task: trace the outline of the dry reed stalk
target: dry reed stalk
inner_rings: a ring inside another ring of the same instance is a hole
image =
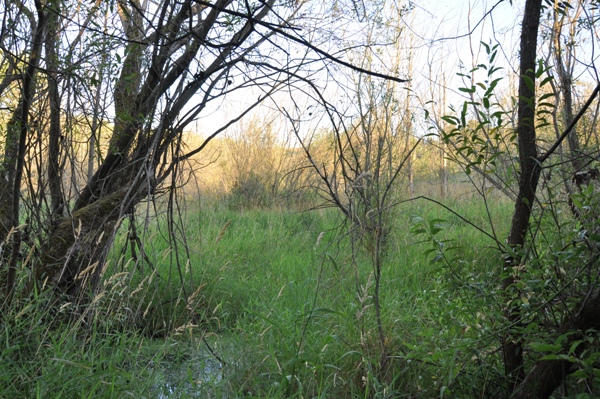
[[[222,228],[218,236],[215,241],[215,244],[218,244],[219,242],[223,237],[231,222],[232,221],[227,221],[223,227]]]
[[[151,274],[151,275],[144,277],[140,283],[138,285],[129,295],[129,296],[133,296],[139,292],[144,288],[144,285],[147,281],[149,285],[152,280],[155,273],[156,275],[156,270],[154,270]]]
[[[90,274],[96,269],[99,263],[97,262],[95,262],[80,272],[79,272],[75,278],[76,281],[78,281]]]
[[[204,283],[199,286],[198,287],[195,291],[188,299],[186,306],[187,309],[191,311],[197,306],[192,306],[194,301],[196,297],[200,292],[200,291],[208,284]]]

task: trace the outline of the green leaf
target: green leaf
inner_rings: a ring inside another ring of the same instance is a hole
[[[292,358],[285,362],[283,366],[284,369],[295,368],[295,366],[299,364],[302,364],[307,361],[306,360],[302,358]]]
[[[583,341],[581,340],[575,340],[570,346],[568,353],[570,354],[574,354],[577,347],[583,343]]]
[[[579,195],[572,195],[571,197],[571,201],[577,208],[581,209],[583,208],[583,204],[581,200]]]
[[[434,235],[438,233],[443,230],[442,225],[447,222],[446,221],[442,219],[434,219],[429,222],[429,228],[431,235]]]
[[[441,254],[437,253],[435,257],[430,261],[430,264],[433,265],[433,264],[441,262],[443,260],[443,256]]]
[[[494,51],[491,55],[488,62],[493,63],[497,55],[497,51]]]
[[[452,125],[458,125],[459,121],[458,119],[452,116],[443,116],[442,119],[443,120],[448,123]]]
[[[553,80],[553,76],[548,76],[540,82],[540,87],[542,87]],[[551,93],[547,93],[553,96],[555,94]]]
[[[541,78],[541,76],[545,73],[546,69],[544,66],[543,61],[541,58],[537,63],[538,67],[535,73],[535,77],[537,78]]]
[[[432,248],[425,250],[423,254],[426,256],[430,255],[432,253],[437,253],[439,252],[438,249],[435,249]]]
[[[490,51],[490,46],[484,42],[482,40],[481,43],[485,48],[486,54],[488,54],[489,56],[491,49]]]
[[[532,350],[539,352],[550,352],[555,353],[559,351],[560,349],[560,345],[552,344],[537,342],[533,342],[529,344],[529,345]]]
[[[555,104],[546,102],[543,102],[538,104],[538,107],[544,107],[555,108]]]
[[[483,105],[485,109],[489,109],[491,105],[490,102],[490,101],[488,97],[484,97],[483,100]]]
[[[360,357],[364,357],[363,353],[360,352],[355,350],[351,350],[343,354],[340,358],[341,359],[342,359],[347,356],[351,356],[356,355]]]
[[[502,79],[503,78],[496,78],[498,79],[494,79],[490,84],[487,93],[486,91],[486,95],[490,95],[491,94],[493,90]]]
[[[497,71],[502,69],[504,68],[498,67],[493,67],[492,69],[491,67],[488,73],[488,76],[490,76]]]
[[[549,354],[544,356],[543,357],[539,359],[543,361],[546,360],[560,360],[560,357],[557,355],[553,354]]]
[[[535,92],[535,87],[534,82],[529,76],[525,75],[521,75],[521,78],[531,92]]]
[[[546,93],[542,95],[541,95],[538,100],[540,102],[547,99],[548,98],[554,98],[555,96],[555,94],[553,93]]]
[[[311,313],[314,315],[316,313],[331,314],[340,316],[344,316],[343,315],[341,312],[328,308],[317,308],[311,311]]]

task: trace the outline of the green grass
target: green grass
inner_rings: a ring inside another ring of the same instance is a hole
[[[0,352],[0,361],[2,365],[0,376],[0,396],[8,398],[72,398],[125,397],[151,391],[149,383],[152,372],[146,367],[151,356],[140,349],[143,345],[143,340],[138,334],[112,331],[110,326],[97,324],[90,328],[81,325],[81,320],[74,322],[63,322],[65,307],[61,310],[54,308],[39,298],[18,311],[3,315],[1,331],[2,335],[2,348]]]
[[[489,340],[483,329],[494,322],[477,313],[491,301],[484,295],[464,298],[465,284],[489,281],[488,291],[498,280],[499,255],[492,241],[456,215],[431,202],[422,199],[396,206],[383,262],[381,291],[382,319],[390,365],[385,374],[377,370],[381,352],[372,299],[374,284],[369,253],[363,249],[353,259],[348,231],[335,209],[304,212],[277,210],[256,210],[232,211],[225,206],[189,206],[176,235],[185,236],[190,260],[181,241],[177,247],[167,238],[165,220],[150,223],[142,236],[152,265],[131,262],[131,251],[112,254],[101,296],[92,314],[75,319],[87,325],[44,324],[41,317],[51,311],[37,309],[30,326],[14,314],[4,323],[5,348],[0,352],[2,364],[15,364],[0,375],[0,397],[157,397],[285,397],[436,397],[458,386],[457,375],[475,367],[474,350],[488,350]],[[474,200],[452,200],[447,206],[486,231],[491,231],[485,208]],[[498,238],[505,239],[512,207],[497,200],[489,206]],[[441,230],[433,238],[411,231],[416,221],[436,220]],[[453,270],[447,263],[433,262],[441,241],[445,244],[443,254],[453,258],[461,270]],[[203,341],[225,362],[220,366]],[[123,245],[125,235],[116,240]]]
[[[500,258],[493,241],[456,215],[425,199],[401,205],[396,209],[384,262],[381,293],[384,329],[389,350],[396,360],[386,381],[376,381],[373,367],[381,354],[372,304],[373,283],[369,254],[360,253],[353,264],[347,231],[339,227],[342,220],[336,211],[294,212],[270,210],[249,210],[234,212],[219,206],[188,211],[185,217],[185,229],[191,256],[190,265],[183,273],[189,293],[201,286],[195,311],[202,324],[200,330],[217,333],[224,341],[215,341],[217,350],[228,364],[220,387],[230,393],[273,397],[295,395],[310,397],[352,396],[369,397],[376,391],[413,390],[414,394],[429,395],[453,379],[440,383],[440,369],[452,374],[452,367],[407,367],[413,358],[430,358],[436,364],[444,351],[451,351],[468,323],[475,324],[477,316],[469,314],[471,308],[484,305],[486,297],[467,302],[456,296],[459,289],[450,282],[457,277],[479,281],[493,278],[497,284]],[[454,211],[491,234],[490,219],[500,240],[505,238],[512,208],[505,203],[496,201],[489,206],[490,218],[482,204],[454,200],[449,205]],[[448,247],[447,255],[460,260],[462,269],[454,272],[442,262],[431,263],[436,253],[427,253],[434,246],[425,236],[410,232],[416,216],[428,220],[438,220],[442,230],[434,236]],[[161,255],[169,245],[156,239],[152,242],[162,282],[169,281],[170,287],[160,287],[161,293],[178,288],[178,274]],[[176,296],[175,291],[164,295]]]

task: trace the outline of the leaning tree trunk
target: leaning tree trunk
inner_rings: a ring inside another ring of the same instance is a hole
[[[63,219],[56,228],[51,238],[42,249],[41,264],[35,269],[36,279],[67,294],[76,295],[80,294],[79,289],[97,282],[107,253],[112,241],[122,213],[121,209],[128,191],[128,187],[124,187],[85,207],[74,212],[71,217]]]
[[[517,389],[513,392],[512,399],[548,399],[558,387],[562,384],[569,373],[573,365],[569,360],[561,359],[554,360],[541,360],[537,362]],[[600,291],[595,290],[576,308],[572,315],[561,327],[561,333],[577,331],[581,332],[591,329],[600,330]],[[582,338],[582,333],[571,334],[569,341],[565,343],[565,349],[568,349],[572,342]],[[583,350],[583,345],[580,345],[580,351]]]
[[[132,183],[134,166],[143,160],[132,158],[131,145],[143,128],[143,120],[148,117],[156,103],[152,103],[143,108],[139,105],[138,97],[141,81],[144,46],[140,43],[144,36],[142,15],[140,9],[125,9],[125,5],[119,4],[125,33],[128,40],[125,57],[119,78],[115,84],[114,99],[116,117],[113,135],[109,144],[108,154],[97,172],[84,188],[77,199],[72,215],[57,222],[43,248],[40,263],[35,269],[35,279],[72,296],[80,296],[88,286],[97,280],[120,219],[144,195],[136,195],[136,187]]]
[[[533,398],[538,399],[547,399],[564,381],[572,369],[573,363],[564,359],[555,360],[539,360],[527,374],[525,378],[513,393],[512,398],[517,399]],[[566,318],[557,329],[557,334],[571,333],[563,344],[563,348],[566,353],[573,343],[582,338],[582,332],[590,330],[600,330],[600,319],[598,315],[600,311],[600,290],[596,284],[590,288],[586,294],[581,297],[578,305],[568,313]],[[600,84],[598,84],[589,98],[570,124],[550,150],[538,159],[541,165],[560,145],[561,141],[573,132],[573,128],[600,93]],[[577,356],[585,350],[585,345],[579,345],[573,355]]]
[[[211,91],[219,79],[238,62],[243,62],[245,54],[258,44],[250,44],[247,49],[242,46],[260,21],[270,12],[275,0],[264,1],[245,22],[231,27],[239,29],[224,43],[218,44],[219,52],[209,64],[203,66],[197,59],[204,45],[209,45],[211,29],[221,29],[221,23],[230,18],[226,10],[233,0],[221,0],[196,6],[189,2],[179,3],[164,2],[161,6],[158,26],[145,27],[145,23],[155,19],[135,0],[118,3],[119,14],[127,41],[125,56],[114,90],[115,123],[107,154],[97,170],[81,191],[75,202],[72,214],[59,222],[42,248],[40,261],[35,270],[36,281],[56,288],[61,292],[77,297],[84,297],[86,291],[98,281],[106,257],[123,216],[134,212],[135,205],[148,195],[152,195],[160,183],[168,176],[170,159],[169,148],[180,138],[184,125],[174,126],[179,114],[204,84]],[[161,100],[167,95],[166,108],[160,108]],[[193,75],[189,72],[201,66],[205,67]],[[267,39],[268,35],[263,35],[258,43]]]

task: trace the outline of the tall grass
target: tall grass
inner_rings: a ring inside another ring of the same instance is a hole
[[[137,333],[114,328],[112,314],[103,314],[97,318],[88,312],[83,313],[68,303],[58,307],[49,302],[50,295],[40,294],[17,304],[1,315],[0,378],[0,398],[58,398],[137,397],[149,396],[152,371],[148,366],[154,354],[149,354],[143,350],[145,339]],[[102,313],[110,308],[103,302]],[[106,292],[106,297],[112,296]]]
[[[372,367],[380,353],[372,305],[373,280],[367,253],[353,259],[347,232],[336,210],[297,212],[278,210],[248,210],[233,212],[224,206],[213,205],[208,208],[188,209],[185,226],[191,257],[186,277],[194,280],[193,286],[199,287],[197,313],[201,331],[215,333],[218,337],[213,344],[225,363],[219,387],[234,395],[250,394],[265,397],[296,396],[309,397],[372,397],[383,392],[389,395],[413,394],[429,395],[452,383],[457,366],[440,367],[439,361],[456,358],[449,354],[457,340],[462,340],[469,323],[474,325],[478,316],[469,309],[483,306],[484,297],[472,302],[458,296],[451,282],[455,276],[480,282],[497,272],[500,258],[493,241],[472,227],[465,219],[491,233],[490,221],[500,239],[506,235],[511,209],[505,202],[495,200],[487,210],[480,202],[453,200],[448,205],[455,214],[424,198],[398,207],[385,256],[382,292],[383,316],[394,363],[390,376],[384,381],[376,380]],[[452,255],[460,258],[464,269],[457,273],[442,262],[433,262],[432,241],[411,232],[411,226],[418,218],[437,221],[443,229],[436,238],[446,243]],[[160,281],[176,281],[176,273],[170,265],[161,263],[160,254],[167,250],[167,243],[153,239]],[[454,284],[469,284],[467,280]]]
[[[475,355],[466,348],[467,342],[480,342],[473,347],[488,350],[484,335],[474,334],[476,324],[490,324],[478,310],[486,307],[486,295],[464,298],[457,287],[497,273],[499,258],[492,241],[460,217],[432,202],[422,199],[397,206],[384,260],[381,292],[382,316],[392,362],[389,373],[383,378],[372,370],[381,352],[372,306],[373,278],[367,251],[353,258],[348,231],[336,211],[234,210],[222,204],[188,206],[180,228],[184,230],[189,251],[181,265],[172,263],[173,243],[167,237],[164,220],[148,225],[145,244],[151,266],[128,261],[132,252],[114,253],[97,304],[79,317],[61,317],[61,313],[77,314],[78,308],[53,308],[42,296],[3,316],[0,383],[0,397],[352,397],[434,397],[457,388],[457,376],[468,371],[465,363]],[[490,219],[500,238],[505,236],[512,209],[500,200],[486,210],[479,201],[451,200],[448,207],[488,232]],[[433,220],[443,229],[432,237],[411,232],[416,223]],[[462,271],[453,270],[439,258],[440,242],[444,253],[459,258]]]

